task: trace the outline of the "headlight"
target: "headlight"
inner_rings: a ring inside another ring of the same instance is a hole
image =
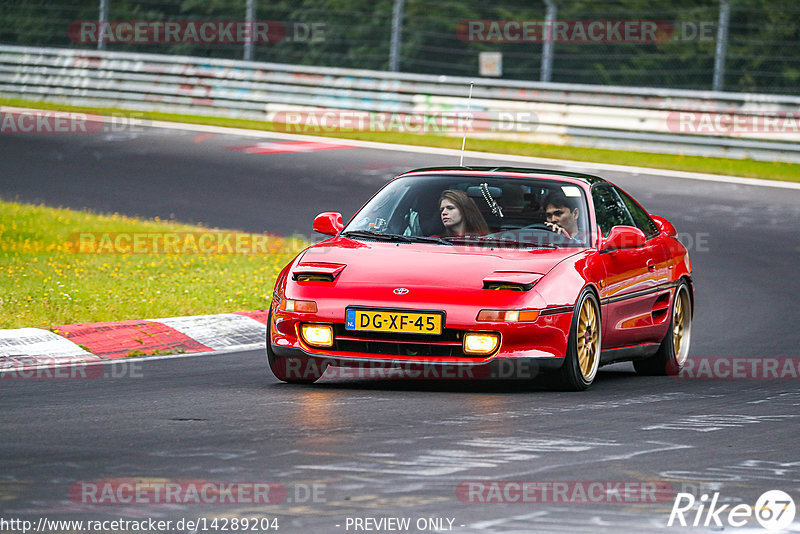
[[[305,343],[312,346],[319,347],[330,347],[333,343],[333,329],[331,325],[313,324],[302,324],[300,328],[301,335]]]
[[[466,355],[488,355],[493,353],[499,345],[500,339],[499,333],[470,332],[465,334],[463,342],[463,350]]]

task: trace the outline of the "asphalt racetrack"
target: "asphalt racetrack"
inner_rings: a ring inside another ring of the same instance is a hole
[[[264,532],[275,524],[285,533],[388,532],[720,532],[707,513],[712,499],[728,508],[717,516],[729,530],[729,510],[738,503],[752,506],[766,490],[782,490],[800,499],[800,393],[797,375],[772,380],[638,377],[628,363],[603,368],[587,393],[558,392],[543,383],[382,380],[336,375],[311,386],[282,385],[269,373],[263,351],[127,362],[107,367],[97,380],[0,380],[0,519],[30,520],[44,532],[90,531],[83,525],[58,529],[50,520],[172,520],[166,531],[203,532],[185,521],[205,519],[206,532],[234,532],[232,518],[258,518],[246,530]],[[311,235],[311,219],[321,211],[341,211],[346,220],[379,186],[398,173],[415,167],[458,164],[457,157],[350,147],[325,149],[286,141],[186,131],[149,129],[111,134],[0,135],[0,194],[4,199],[184,221],[248,231]],[[724,358],[751,366],[767,361],[796,363],[800,353],[797,300],[800,293],[800,191],[615,172],[596,172],[632,193],[648,210],[672,220],[692,256],[696,294],[691,359]],[[269,502],[240,496],[232,503],[213,496],[175,503],[154,497],[152,488],[177,483],[184,491],[193,484],[270,484]],[[695,505],[683,515],[689,526],[667,525],[678,493],[691,494]],[[144,498],[128,501],[113,492],[125,483],[151,486]],[[752,516],[736,532],[767,532]],[[104,490],[114,503],[96,503]],[[499,164],[468,158],[466,164]],[[17,531],[0,523],[0,532]],[[789,531],[800,531],[797,519]]]

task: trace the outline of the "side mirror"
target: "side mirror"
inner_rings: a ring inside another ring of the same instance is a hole
[[[631,226],[623,225],[613,226],[608,237],[604,239],[600,251],[605,252],[619,249],[630,248],[637,248],[645,245],[646,238],[642,230]]]
[[[656,225],[660,232],[664,233],[668,236],[673,237],[677,235],[677,232],[673,225],[666,219],[660,216],[656,215],[650,215],[651,218]]]
[[[337,235],[343,228],[343,224],[342,215],[337,212],[325,212],[316,216],[313,222],[312,229],[317,232],[327,235]]]

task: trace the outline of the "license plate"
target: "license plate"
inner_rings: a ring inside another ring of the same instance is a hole
[[[357,331],[391,332],[402,333],[438,335],[442,333],[443,314],[439,312],[415,312],[403,310],[378,310],[346,309],[346,330]]]

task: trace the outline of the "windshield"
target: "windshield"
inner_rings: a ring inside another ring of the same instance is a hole
[[[402,177],[391,182],[374,196],[353,218],[344,230],[343,235],[358,239],[374,239],[421,242],[442,245],[462,244],[473,245],[539,247],[588,247],[590,239],[585,196],[581,188],[572,183],[558,180],[496,176],[427,175]]]

